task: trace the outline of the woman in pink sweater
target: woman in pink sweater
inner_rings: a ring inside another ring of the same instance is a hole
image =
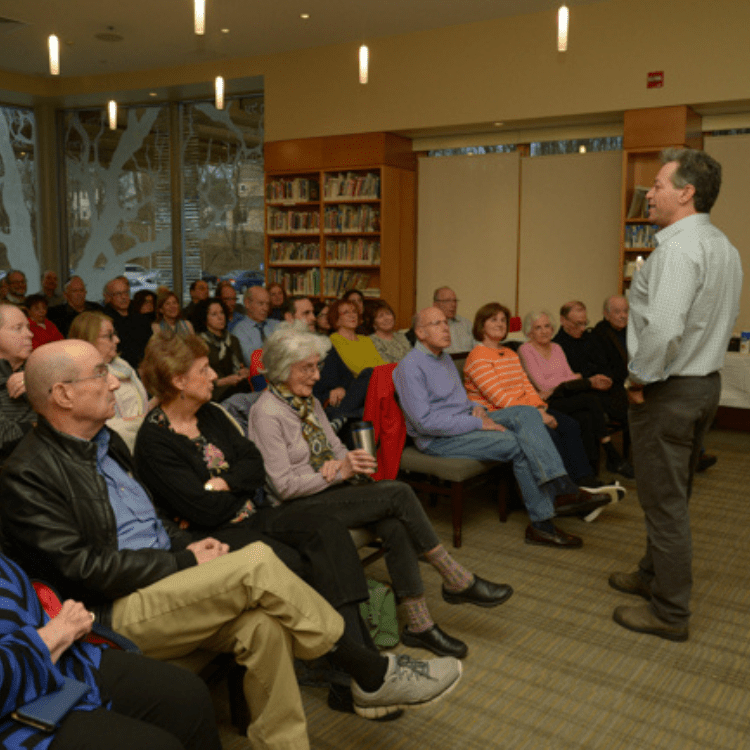
[[[562,348],[552,341],[554,330],[551,315],[545,311],[528,313],[524,318],[523,330],[528,339],[519,349],[519,354],[524,367],[540,396],[557,410],[572,417],[579,423],[582,437],[590,463],[597,473],[600,459],[600,445],[604,447],[608,460],[618,464],[622,464],[622,458],[613,445],[608,433],[606,416],[600,402],[591,392],[591,382],[572,371]]]

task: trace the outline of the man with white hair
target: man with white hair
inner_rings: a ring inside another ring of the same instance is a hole
[[[270,295],[265,288],[258,286],[253,286],[248,288],[245,294],[245,308],[248,316],[238,322],[232,330],[233,335],[237,338],[241,346],[246,365],[251,363],[251,356],[254,351],[262,348],[266,339],[279,325],[280,321],[267,318],[270,311]]]
[[[8,302],[18,305],[22,305],[27,295],[27,281],[25,273],[17,269],[13,269],[8,272],[6,277],[9,290],[6,298]]]
[[[433,297],[433,305],[443,312],[447,320],[451,337],[451,344],[445,349],[446,353],[469,352],[475,344],[472,333],[472,322],[457,314],[458,299],[456,294],[450,287],[444,286],[435,290]]]
[[[119,348],[120,356],[128,362],[132,367],[137,369],[143,356],[147,344],[152,334],[151,324],[146,317],[130,310],[130,287],[129,280],[123,275],[110,280],[104,287],[104,312],[111,318],[120,342]]]
[[[52,270],[46,270],[41,278],[41,288],[38,294],[43,295],[47,300],[49,308],[62,304],[65,300],[62,294],[58,293],[58,276],[56,272]]]
[[[48,317],[57,327],[66,338],[70,327],[76,316],[83,312],[102,310],[101,306],[86,299],[87,290],[83,279],[77,275],[71,277],[64,287],[64,298],[62,303],[50,308],[48,312]]]

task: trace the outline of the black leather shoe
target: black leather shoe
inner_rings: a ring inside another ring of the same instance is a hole
[[[613,461],[607,460],[606,467],[608,471],[619,474],[627,479],[631,479],[635,478],[634,468],[626,459],[622,458],[618,461]]]
[[[699,459],[695,471],[700,474],[717,463],[718,459],[716,455],[704,453]]]
[[[465,657],[468,651],[467,645],[459,639],[454,638],[441,630],[435,623],[431,628],[419,633],[414,633],[405,628],[402,633],[401,640],[404,645],[428,650],[440,656],[451,656],[460,659]]]
[[[558,516],[565,516],[582,514],[586,514],[609,503],[612,499],[608,494],[589,492],[582,489],[576,494],[571,493],[557,496],[554,501],[555,514]]]
[[[583,540],[579,537],[567,533],[554,526],[554,533],[544,531],[536,528],[530,524],[526,529],[525,536],[525,541],[529,544],[549,546],[561,548],[580,548],[583,544]]]
[[[498,584],[483,579],[475,575],[474,583],[466,589],[461,591],[449,591],[443,585],[442,590],[443,599],[450,604],[457,604],[468,603],[487,608],[498,606],[508,600],[513,592],[512,587],[506,584]]]

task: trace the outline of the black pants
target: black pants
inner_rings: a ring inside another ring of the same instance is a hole
[[[110,649],[103,652],[99,671],[103,693],[112,699],[112,710],[73,711],[64,719],[49,750],[181,750],[221,750],[212,704],[207,688],[199,678],[183,669],[131,653]]]
[[[561,396],[552,396],[549,400],[549,405],[557,411],[574,418],[580,426],[581,436],[588,460],[595,474],[598,473],[599,457],[601,446],[601,439],[607,436],[606,416],[601,404],[592,391]]]

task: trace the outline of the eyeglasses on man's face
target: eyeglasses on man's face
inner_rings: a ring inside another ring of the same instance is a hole
[[[105,378],[109,375],[109,370],[106,364],[102,363],[96,367],[95,374],[84,377],[59,381],[54,385],[61,384],[74,384],[91,380]],[[49,393],[52,393],[54,386],[49,389]]]

